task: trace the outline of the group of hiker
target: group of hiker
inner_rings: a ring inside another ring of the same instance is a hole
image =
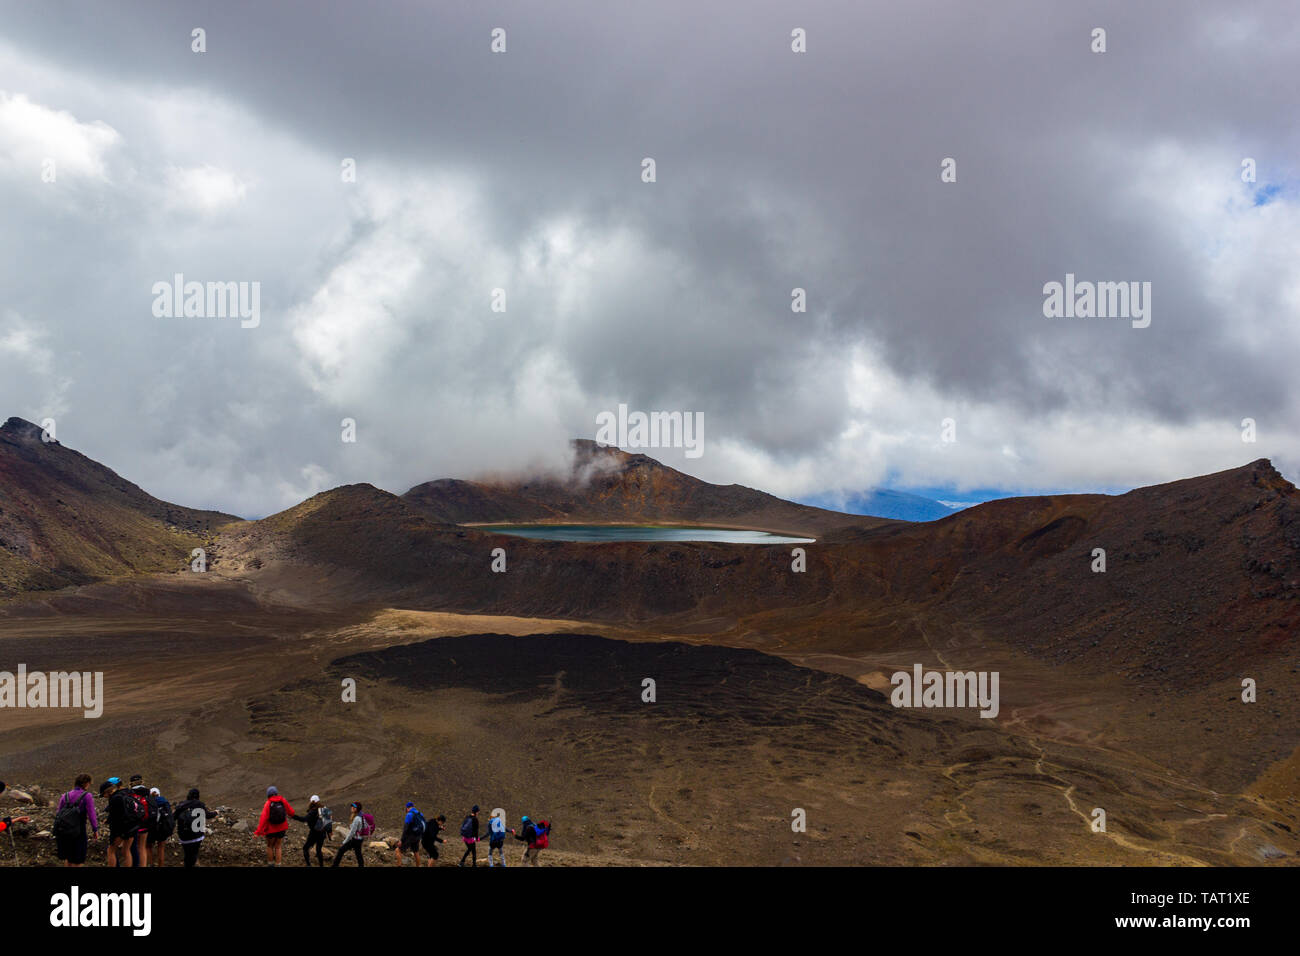
[[[175,833],[181,846],[185,867],[196,866],[202,842],[208,834],[207,820],[218,815],[202,803],[198,788],[190,788],[186,799],[173,807],[157,787],[149,788],[144,785],[142,775],[136,774],[125,785],[117,775],[107,778],[98,789],[99,798],[107,798],[108,841],[106,853],[108,866],[134,867],[165,864],[167,841]],[[90,840],[99,841],[100,821],[91,789],[92,776],[84,773],[77,776],[72,789],[62,794],[57,804],[51,832],[56,844],[56,855],[68,866],[82,866],[87,858]]]
[[[308,836],[302,847],[304,863],[310,867],[313,849],[319,866],[324,866],[322,846],[332,834],[334,824],[332,810],[322,804],[319,795],[312,796],[306,813],[300,817],[273,785],[268,790],[255,833],[266,837],[268,865],[276,866],[282,863],[282,845],[292,819],[308,825]],[[407,801],[401,833],[396,849],[396,865],[401,867],[404,852],[411,855],[415,866],[419,868],[421,849],[426,853],[426,866],[433,866],[439,858],[438,844],[447,842],[440,834],[447,829],[447,817],[442,814],[429,821],[413,802]],[[521,862],[536,866],[541,849],[549,847],[550,822],[545,820],[534,821],[524,814],[519,830],[506,827],[504,816],[490,817],[488,833],[488,866],[506,866],[505,842],[507,833],[528,845]],[[364,841],[376,832],[376,820],[358,801],[349,805],[348,830],[330,866],[338,867],[349,851],[354,854],[358,866],[365,866],[362,850]],[[477,865],[477,849],[480,838],[479,806],[474,805],[461,824],[460,836],[466,848],[457,866]]]
[[[138,773],[125,784],[117,776],[107,778],[98,789],[99,798],[106,799],[108,827],[107,864],[112,867],[164,865],[168,840],[175,833],[181,845],[185,867],[196,866],[203,840],[211,832],[207,822],[219,814],[202,803],[198,788],[189,789],[186,800],[173,807],[157,787],[147,788]],[[265,838],[267,866],[282,865],[282,846],[293,820],[307,825],[307,838],[301,849],[305,865],[311,866],[313,850],[319,866],[324,867],[323,845],[333,837],[334,812],[313,794],[305,814],[299,815],[274,786],[269,786],[254,834]],[[90,840],[99,840],[100,820],[91,790],[92,776],[84,773],[77,776],[72,789],[60,795],[51,831],[59,860],[74,868],[86,862]],[[521,863],[536,866],[541,851],[549,846],[550,822],[522,816],[519,829],[508,827],[502,813],[489,817],[486,835],[489,867],[506,866],[506,835],[526,844]],[[430,867],[439,857],[438,844],[446,842],[440,834],[448,828],[445,814],[428,821],[412,801],[406,803],[395,863],[401,867],[404,853],[410,854],[418,868],[422,849]],[[358,866],[364,866],[363,842],[377,831],[374,817],[358,802],[350,803],[348,829],[331,865],[337,867],[348,852],[354,853]],[[478,844],[484,840],[480,830],[479,807],[475,804],[463,820],[459,836],[466,847],[458,866],[477,866]],[[0,819],[0,833],[13,822],[29,822],[29,817]]]

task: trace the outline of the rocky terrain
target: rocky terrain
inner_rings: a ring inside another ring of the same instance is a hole
[[[49,709],[4,710],[0,733],[3,778],[40,782],[140,771],[171,794],[199,784],[209,802],[241,807],[273,781],[293,800],[318,791],[335,807],[360,798],[394,821],[408,796],[457,820],[469,803],[547,814],[558,822],[555,860],[594,864],[969,863],[1292,865],[1300,858],[1300,696],[1296,693],[1300,606],[1300,494],[1266,461],[1114,496],[1076,495],[996,500],[924,525],[819,512],[735,486],[706,485],[643,457],[578,443],[574,477],[490,483],[433,481],[400,496],[364,484],[336,488],[259,522],[171,507],[12,419],[0,443],[1,645],[4,660],[36,669],[102,670],[107,701],[99,721]],[[791,545],[545,542],[496,534],[482,525],[504,520],[708,523],[814,535],[799,560]],[[892,673],[915,666],[1000,673],[1000,713],[987,721],[968,711],[895,709],[887,701]],[[208,572],[186,571],[192,546],[208,548]],[[657,681],[657,702],[640,699],[644,678]],[[794,809],[807,811],[807,832],[791,830]],[[1107,830],[1091,829],[1095,809],[1106,811]],[[506,571],[491,570],[496,548],[505,550]]]
[[[51,832],[58,797],[67,787],[42,788],[38,783],[17,788],[0,796],[4,816],[31,816],[31,822],[13,824],[13,841],[0,841],[0,865],[62,867]],[[266,866],[265,839],[253,834],[261,807],[235,807],[209,803],[209,807],[216,812],[199,857],[199,866]],[[366,841],[362,852],[367,866],[396,866],[395,849],[399,842],[400,828],[378,825],[375,833]],[[307,833],[305,824],[293,822],[283,845],[281,866],[306,867],[301,850]],[[562,850],[545,852],[539,865],[610,865],[610,861]],[[85,867],[106,867],[107,829],[89,845]],[[322,849],[321,856],[326,866],[331,864],[346,832],[346,824],[337,827]],[[183,867],[183,851],[174,834],[167,842],[162,867]],[[455,847],[463,847],[458,840],[448,845],[434,865],[439,867],[456,866],[460,853],[450,854]],[[523,844],[512,841],[507,866],[521,862]],[[350,850],[340,867],[355,868],[354,855]],[[409,854],[403,854],[403,865],[411,869],[414,865]],[[485,865],[486,844],[480,854],[480,865]],[[97,801],[97,809],[102,815],[105,801]],[[427,864],[427,856],[421,852],[421,867]],[[316,866],[315,852],[311,853],[311,866]]]

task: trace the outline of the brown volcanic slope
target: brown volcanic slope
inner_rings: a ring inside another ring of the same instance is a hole
[[[180,569],[188,563],[191,550],[203,544],[219,526],[239,519],[222,513],[185,508],[156,499],[107,468],[56,442],[43,443],[39,426],[15,417],[0,427],[0,596],[31,590],[55,589],[125,573]]]
[[[642,846],[605,848],[627,861],[778,862],[787,854],[810,861],[889,862],[1263,863],[1300,860],[1300,698],[1294,693],[1300,618],[1300,494],[1264,460],[1229,471],[1112,496],[1082,495],[995,501],[926,525],[863,520],[824,532],[807,550],[807,571],[791,571],[791,545],[532,542],[433,519],[424,507],[364,484],[333,489],[265,520],[223,526],[209,575],[131,575],[0,608],[0,642],[30,668],[84,668],[88,649],[105,672],[109,708],[101,722],[40,708],[11,714],[0,738],[0,757],[28,780],[58,781],[94,753],[97,773],[173,774],[169,788],[204,779],[229,793],[254,791],[273,775],[299,792],[355,790],[398,813],[402,794],[432,791],[448,809],[471,794],[504,794],[513,806],[552,808],[580,840],[602,839],[581,818],[629,819]],[[41,445],[31,427],[0,445],[3,521],[45,538],[53,527],[66,553],[97,536],[148,544],[160,525],[145,494],[70,451]],[[889,672],[913,665],[1002,672],[1002,712],[995,721],[960,712],[897,711],[819,674],[834,671],[879,691]],[[793,671],[776,659],[722,653],[716,680],[690,651],[609,646],[618,666],[582,671],[589,649],[549,641],[597,637],[766,651],[819,672]],[[788,813],[806,806],[824,836],[789,844]],[[339,705],[339,678],[357,673],[364,689],[355,711]],[[639,677],[651,672],[661,680],[660,711],[640,704]],[[492,646],[483,633],[536,636],[537,648]],[[1088,826],[1092,807],[1106,808],[1112,829],[1098,836]],[[734,821],[754,812],[763,827],[734,840]],[[1240,680],[1258,680],[1259,703],[1241,703]],[[490,571],[492,549],[506,549],[508,572]],[[1089,570],[1095,547],[1107,551],[1106,573]],[[449,679],[430,689],[424,660]],[[492,519],[469,508],[446,518]],[[835,833],[869,834],[843,844]]]
[[[1241,786],[1300,743],[1293,660],[1300,640],[1300,493],[1262,459],[1237,469],[1112,496],[1082,495],[998,500],[929,524],[891,522],[835,530],[807,548],[807,571],[792,572],[790,545],[541,542],[433,522],[405,501],[366,485],[335,489],[265,521],[234,526],[220,538],[221,573],[274,600],[343,608],[369,606],[559,618],[707,637],[710,642],[753,647],[870,682],[917,661],[934,668],[1007,670],[1005,719],[1026,720],[1048,696],[1073,698],[1091,717],[1109,713],[1120,723],[1106,733],[1125,736],[1143,728],[1135,745],[1196,761],[1215,786]],[[1237,700],[1243,676],[1260,684],[1260,706],[1250,709]],[[1204,745],[1213,734],[1248,736],[1228,748]],[[507,573],[489,570],[494,548],[507,551]],[[1106,549],[1106,573],[1091,572],[1093,548]],[[1091,692],[1098,680],[1111,706]]]
[[[1091,671],[1178,677],[1284,654],[1300,631],[1300,494],[1264,459],[1236,469],[1113,496],[1081,495],[999,500],[926,524],[871,520],[834,530],[807,548],[807,572],[791,572],[791,546],[632,542],[604,544],[535,541],[431,521],[427,509],[364,484],[334,489],[269,519],[232,526],[218,542],[224,573],[281,594],[418,608],[631,621],[658,617],[739,620],[760,612],[822,618],[828,625],[808,636],[829,650],[882,642],[912,618],[986,634],[1022,654]],[[508,572],[489,571],[492,549],[506,549]],[[1106,573],[1091,572],[1093,548],[1106,549]],[[454,516],[464,522],[496,515],[462,510]]]
[[[901,604],[936,621],[945,620],[998,635],[1018,650],[1053,663],[1069,662],[1085,669],[1186,679],[1205,669],[1240,666],[1251,660],[1293,652],[1300,629],[1300,493],[1263,458],[1241,468],[1137,490],[1119,496],[1087,495],[1008,499],[986,503],[937,522],[865,531],[850,529],[828,535],[824,548],[856,556],[837,564],[837,594],[863,584],[885,604]],[[1095,548],[1106,550],[1106,572],[1091,570]]]
[[[797,504],[741,485],[716,485],[696,479],[642,454],[632,454],[585,439],[575,440],[572,473],[564,478],[545,477],[506,482],[442,479],[418,485],[402,496],[407,502],[436,521],[451,524],[523,523],[648,524],[663,523],[757,529],[816,536],[830,529],[849,525],[873,527],[893,523],[886,519],[855,516]]]

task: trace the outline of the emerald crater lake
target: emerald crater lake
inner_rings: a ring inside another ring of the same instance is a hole
[[[752,544],[777,544],[812,543],[816,539],[791,536],[756,530],[674,526],[590,525],[577,524],[573,525],[478,525],[482,530],[534,539],[582,542],[612,542],[635,541],[664,542],[710,542]]]

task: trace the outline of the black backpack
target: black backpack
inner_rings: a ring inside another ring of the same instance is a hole
[[[168,802],[161,798],[157,798],[155,804],[156,814],[152,829],[153,837],[156,842],[164,841],[171,836],[175,828],[175,822],[172,807]]]
[[[134,792],[127,792],[124,797],[123,804],[123,817],[128,830],[133,828],[138,829],[147,825],[149,818],[149,807],[145,798]]]
[[[284,802],[280,799],[272,798],[269,807],[267,821],[269,825],[279,825],[285,823],[287,818]]]
[[[68,793],[64,794],[54,819],[51,831],[56,838],[68,838],[84,834],[84,822],[87,815],[85,807],[85,791],[80,799],[75,804],[67,801]]]
[[[462,824],[460,831],[462,838],[472,838],[474,835],[474,825],[475,821],[473,815],[468,815]]]
[[[417,808],[414,812],[408,828],[410,835],[415,838],[419,838],[424,834],[426,827],[426,823],[425,819],[420,811]]]
[[[200,823],[205,814],[201,804],[197,803],[191,804],[186,803],[181,806],[176,819],[178,835],[181,840],[193,840],[204,834],[204,830],[200,828]]]

